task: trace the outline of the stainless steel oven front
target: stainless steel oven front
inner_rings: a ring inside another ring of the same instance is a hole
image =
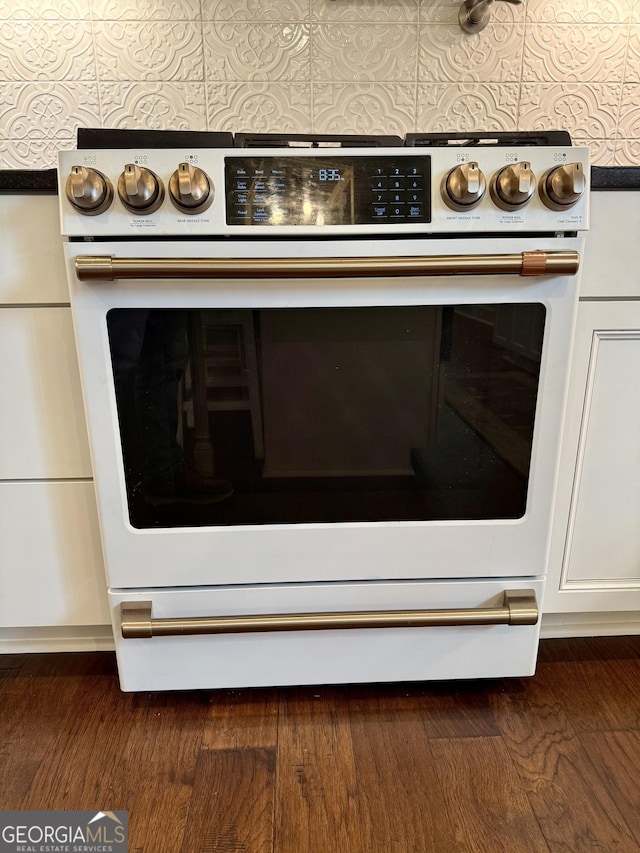
[[[62,224],[121,682],[129,690],[523,675],[535,668],[557,459],[584,230],[587,225],[587,152],[578,148],[457,148],[361,150],[90,150],[60,153]]]

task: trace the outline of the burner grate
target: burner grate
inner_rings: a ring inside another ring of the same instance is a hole
[[[235,133],[235,147],[242,148],[344,148],[371,147],[399,147],[403,146],[403,141],[399,136],[367,135],[294,134],[279,134],[267,133],[261,134]]]
[[[186,148],[267,148],[288,149],[413,147],[484,146],[488,147],[525,146],[543,146],[570,147],[572,143],[568,132],[555,130],[526,132],[428,133],[411,133],[402,138],[396,135],[318,134],[237,133],[202,131],[140,130],[97,128],[79,128],[77,132],[77,149],[122,149],[126,148],[153,149]]]
[[[495,147],[518,146],[572,146],[571,137],[567,131],[550,131],[531,132],[521,131],[508,132],[448,133],[424,133],[406,134],[404,146],[413,147],[480,146]]]
[[[150,149],[195,148],[233,148],[233,135],[228,132],[117,129],[101,128],[78,128],[77,135],[77,149],[125,149],[129,148]]]

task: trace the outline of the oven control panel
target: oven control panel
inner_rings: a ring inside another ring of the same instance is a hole
[[[326,154],[321,157],[289,157],[285,156],[251,157],[239,156],[225,158],[226,224],[243,226],[278,225],[336,225],[343,226],[385,224],[396,226],[431,222],[431,159],[428,155],[400,156],[331,156]]]
[[[59,178],[62,233],[67,236],[262,236],[403,235],[573,232],[587,229],[590,169],[587,147],[474,147],[455,147],[368,149],[295,149],[89,150],[59,152]]]

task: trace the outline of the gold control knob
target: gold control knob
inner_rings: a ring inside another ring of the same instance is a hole
[[[545,172],[540,181],[539,191],[542,202],[549,208],[553,210],[565,210],[575,205],[582,195],[586,186],[586,182],[582,163],[570,163],[555,167]]]
[[[150,214],[160,207],[164,199],[164,186],[160,178],[149,169],[133,164],[126,164],[119,178],[117,188],[120,199],[125,207],[132,212],[138,214]]]
[[[170,200],[181,211],[188,214],[195,214],[203,212],[210,207],[214,198],[214,190],[212,181],[203,170],[185,162],[179,164],[178,168],[171,176],[168,187]]]
[[[66,197],[76,211],[84,215],[97,215],[108,209],[113,200],[114,192],[112,183],[107,177],[97,170],[74,165],[67,179],[65,189]]]
[[[493,177],[490,184],[490,192],[492,200],[499,208],[509,211],[517,210],[525,206],[534,195],[536,179],[531,169],[529,162],[522,161],[510,165],[498,171]]]
[[[472,209],[478,205],[484,196],[486,188],[486,180],[477,163],[472,161],[455,167],[444,176],[441,183],[441,196],[446,205],[454,210],[463,211]]]

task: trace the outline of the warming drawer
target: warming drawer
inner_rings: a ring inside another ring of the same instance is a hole
[[[258,586],[110,591],[110,599],[121,683],[124,691],[145,691],[256,686],[523,676],[534,673],[540,627],[537,609],[543,597],[544,579],[527,578],[514,580],[416,581],[319,584],[268,584]]]

